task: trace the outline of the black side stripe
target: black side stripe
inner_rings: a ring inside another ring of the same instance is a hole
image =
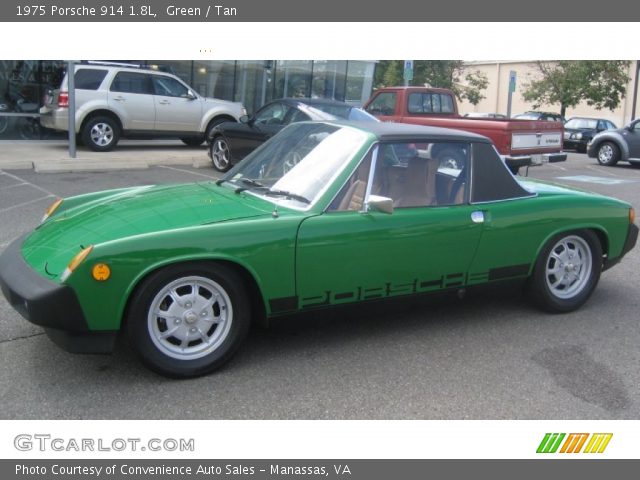
[[[269,305],[272,313],[279,313],[289,311],[297,310],[298,306],[298,296],[291,296],[289,297],[284,297],[272,299],[269,300]]]
[[[521,264],[517,265],[510,266],[491,269],[489,271],[489,281],[522,276],[526,276],[529,272],[530,264]]]

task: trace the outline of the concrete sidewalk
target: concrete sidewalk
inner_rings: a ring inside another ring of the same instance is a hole
[[[198,147],[188,147],[178,140],[122,140],[112,152],[94,152],[83,146],[78,146],[75,160],[70,158],[68,152],[68,142],[64,140],[21,141],[6,140],[0,142],[0,169],[32,169],[38,172],[77,172],[134,169],[144,169],[152,165],[188,165],[197,168],[211,168],[205,145]]]

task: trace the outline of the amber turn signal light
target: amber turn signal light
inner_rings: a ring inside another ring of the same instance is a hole
[[[42,218],[41,223],[48,219],[55,211],[60,205],[63,201],[63,199],[62,198],[58,198],[49,206],[44,215]]]
[[[634,208],[630,208],[629,211],[629,221],[630,223],[634,223],[635,221],[635,212]]]

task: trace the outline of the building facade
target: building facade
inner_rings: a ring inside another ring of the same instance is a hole
[[[285,97],[301,97],[330,98],[361,106],[369,97],[372,90],[375,66],[375,61],[315,60],[197,61],[160,61],[142,60],[128,62],[173,73],[182,79],[203,96],[242,102],[250,114],[270,100]],[[0,139],[27,139],[50,138],[56,134],[38,128],[37,114],[47,89],[59,87],[65,67],[64,61],[46,60],[0,61]]]
[[[538,75],[535,61],[475,61],[466,63],[466,67],[470,70],[478,70],[484,73],[489,81],[489,86],[483,93],[486,98],[480,101],[478,105],[473,105],[466,101],[460,102],[459,111],[463,114],[473,112],[491,112],[503,114],[507,113],[510,72],[516,72],[516,86],[512,98],[511,114],[513,115],[533,110],[533,104],[524,100],[522,93],[527,83]],[[638,83],[638,61],[631,61],[627,74],[630,78],[626,94],[618,108],[612,111],[607,109],[598,110],[583,102],[574,108],[568,108],[565,115],[566,119],[579,116],[604,118],[609,120],[621,127],[640,115],[640,107],[637,103],[640,90]],[[560,105],[543,105],[538,110],[560,113]]]

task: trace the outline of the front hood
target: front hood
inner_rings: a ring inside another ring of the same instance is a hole
[[[25,240],[22,251],[26,261],[39,271],[46,271],[59,274],[74,255],[84,247],[132,236],[199,225],[267,215],[271,213],[269,206],[255,199],[235,194],[232,190],[208,182],[182,185],[141,187],[119,190],[114,193],[106,192],[104,196],[75,204],[78,199],[70,198],[65,201],[73,205],[42,224]]]

